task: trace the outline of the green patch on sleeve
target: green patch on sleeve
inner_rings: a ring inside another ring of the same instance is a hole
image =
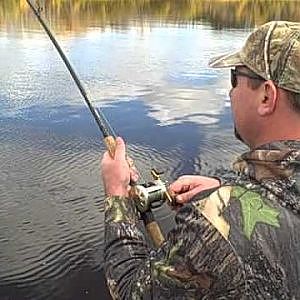
[[[249,240],[251,239],[251,236],[255,227],[256,223],[262,223],[279,228],[280,226],[278,218],[279,214],[279,211],[267,205],[263,200],[263,199],[259,193],[251,191],[241,187],[234,187],[233,192],[233,196],[240,200],[241,205],[243,222],[243,229],[244,233]]]

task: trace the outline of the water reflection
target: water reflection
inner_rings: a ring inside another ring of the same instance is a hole
[[[156,27],[141,36],[135,28],[125,34],[121,32],[102,31],[95,29],[89,31],[83,36],[74,36],[60,42],[92,96],[94,104],[99,106],[108,105],[113,101],[132,101],[136,98],[142,99],[150,108],[147,113],[156,119],[163,125],[192,121],[196,123],[207,124],[216,123],[226,104],[228,87],[228,71],[217,71],[209,70],[207,64],[209,57],[215,54],[218,48],[225,52],[235,47],[239,47],[248,31],[223,32],[211,30],[208,26],[198,25],[187,30],[183,28],[164,28]],[[2,96],[0,116],[16,116],[28,118],[25,108],[33,110],[35,106],[43,104],[45,108],[45,116],[50,122],[53,115],[53,107],[63,105],[81,105],[82,101],[77,89],[46,36],[39,33],[29,34],[20,39],[10,38],[8,44],[0,45],[0,55],[4,58],[0,68],[3,74],[0,86]],[[207,86],[215,86],[209,90]]]
[[[176,23],[180,25],[194,24],[206,22],[218,29],[225,28],[239,28],[252,27],[266,22],[272,20],[281,20],[300,21],[299,0],[279,0],[275,1],[255,0],[218,0],[214,1],[204,0],[141,0],[137,1],[133,0],[120,0],[116,1],[104,0],[40,0],[39,2],[45,13],[47,18],[55,24],[55,30],[62,32],[79,31],[84,31],[89,27],[109,26],[113,28],[132,26],[142,27],[152,22],[163,24]],[[5,28],[8,31],[13,31],[17,23],[20,28],[39,28],[32,16],[27,5],[26,0],[2,0],[0,3],[0,26]]]

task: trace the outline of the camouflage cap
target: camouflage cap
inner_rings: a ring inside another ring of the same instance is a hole
[[[222,55],[214,58],[210,61],[209,65],[214,68],[232,67],[239,66],[245,66],[265,79],[274,81],[277,86],[290,91],[300,93],[300,23],[296,23],[283,21],[272,21],[257,28],[254,32],[250,34],[243,47],[240,51],[234,53]]]

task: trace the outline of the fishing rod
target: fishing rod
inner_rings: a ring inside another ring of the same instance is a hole
[[[155,246],[158,247],[163,243],[164,238],[157,222],[155,220],[151,208],[160,207],[166,199],[172,205],[172,199],[167,190],[165,182],[162,181],[160,177],[160,173],[153,169],[151,171],[154,180],[148,183],[133,185],[131,187],[130,196],[135,200],[136,206],[151,238]],[[34,13],[41,25],[44,29],[61,57],[78,88],[97,124],[103,136],[105,144],[111,156],[114,157],[116,145],[116,135],[103,113],[99,108],[95,108],[90,101],[86,91],[79,79],[74,69],[47,25],[46,24],[41,15],[42,10],[40,6],[35,7],[30,0],[26,0],[28,4]]]

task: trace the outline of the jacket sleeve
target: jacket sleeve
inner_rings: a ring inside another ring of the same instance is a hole
[[[181,208],[175,219],[177,225],[169,233],[161,248],[154,250],[147,246],[143,233],[139,228],[136,208],[132,200],[119,197],[111,197],[106,199],[105,219],[105,260],[104,264],[107,282],[113,299],[186,299],[195,298],[200,299],[205,296],[210,299],[216,299],[220,297],[228,297],[225,299],[238,299],[243,291],[243,273],[238,259],[229,243],[209,220],[200,213],[199,204],[190,203]]]

